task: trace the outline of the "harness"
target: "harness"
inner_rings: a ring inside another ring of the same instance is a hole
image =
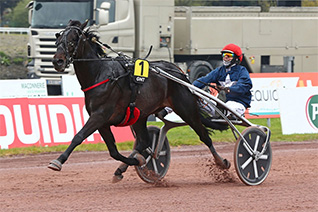
[[[130,76],[130,87],[132,94],[131,94],[129,106],[127,107],[125,116],[122,122],[115,126],[129,126],[135,123],[138,119],[140,115],[140,111],[136,106],[135,102],[137,97],[137,94],[139,90],[139,86],[134,83],[132,83],[132,79]]]
[[[135,83],[133,79],[133,74],[132,70],[134,66],[134,63],[129,63],[129,61],[127,61],[121,58],[118,58],[119,63],[121,64],[124,69],[126,69],[126,73],[116,78],[107,78],[107,79],[90,86],[81,90],[84,92],[87,92],[93,89],[110,81],[116,81],[124,77],[129,76],[129,84],[131,92],[129,105],[128,106],[125,112],[125,116],[123,120],[117,125],[114,126],[129,126],[135,123],[138,119],[140,115],[140,111],[136,106],[135,102],[139,91],[140,84]]]
[[[93,85],[87,88],[81,90],[84,92],[88,91],[96,87],[98,87],[98,86],[108,82],[110,79],[107,79],[103,81]]]

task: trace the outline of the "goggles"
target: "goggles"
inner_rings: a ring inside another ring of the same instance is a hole
[[[222,57],[226,57],[224,56],[230,57],[234,57],[234,53],[230,53],[226,52],[227,53],[222,53]]]

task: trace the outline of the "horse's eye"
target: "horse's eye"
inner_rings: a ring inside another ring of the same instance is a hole
[[[60,33],[56,33],[55,36],[57,40],[61,35]]]

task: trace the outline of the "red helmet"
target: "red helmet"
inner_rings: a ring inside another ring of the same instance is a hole
[[[227,45],[222,49],[221,53],[227,52],[234,53],[240,61],[241,63],[243,58],[243,57],[241,48],[238,46],[234,44],[229,44]]]

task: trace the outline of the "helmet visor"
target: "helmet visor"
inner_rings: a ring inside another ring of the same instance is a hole
[[[224,52],[223,54],[222,52],[222,57],[226,57],[224,56],[230,57],[234,57],[234,53]]]

